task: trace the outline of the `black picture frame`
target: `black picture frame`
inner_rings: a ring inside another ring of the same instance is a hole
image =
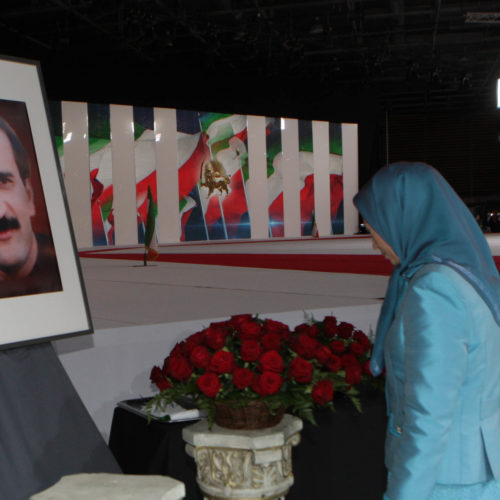
[[[38,241],[36,266],[40,269],[52,262],[39,284],[32,285],[33,279],[26,284],[23,278],[0,279],[0,314],[2,318],[2,327],[0,331],[0,349],[24,344],[56,339],[69,335],[79,335],[93,332],[93,328],[69,210],[64,188],[64,182],[54,141],[40,64],[36,61],[0,55],[0,115],[9,125],[18,137],[28,156],[31,174],[29,179],[35,201],[35,215],[31,217],[31,225]],[[42,247],[50,257],[49,260],[41,260]],[[2,194],[0,188],[0,204]]]

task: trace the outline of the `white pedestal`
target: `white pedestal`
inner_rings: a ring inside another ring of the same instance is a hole
[[[183,483],[167,476],[151,475],[131,475],[100,473],[86,474],[82,473],[62,477],[60,481],[51,487],[30,497],[30,500],[90,500],[181,500],[185,495],[185,487]]]
[[[219,427],[215,423],[210,431],[207,421],[200,421],[183,429],[183,438],[186,443],[186,452],[195,459],[197,467],[197,482],[206,500],[230,500],[234,499],[257,500],[268,500],[283,499],[293,483],[292,462],[292,447],[300,443],[300,434],[303,424],[299,418],[286,414],[280,424],[271,428],[260,430],[233,430]]]

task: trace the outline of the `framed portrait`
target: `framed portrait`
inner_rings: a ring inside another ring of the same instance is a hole
[[[48,109],[39,64],[34,61],[0,57],[0,312],[2,323],[0,330],[0,348],[12,347],[21,344],[92,332],[92,325],[60,167],[48,115]]]

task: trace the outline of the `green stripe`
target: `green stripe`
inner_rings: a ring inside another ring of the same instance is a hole
[[[142,133],[147,129],[138,123],[136,121],[134,124],[134,140],[137,140],[142,134]]]
[[[216,113],[208,112],[206,113],[202,113],[200,117],[200,123],[202,131],[205,132],[207,131],[211,124],[218,120],[232,116],[232,114],[222,113]]]
[[[102,205],[101,206],[101,212],[102,214],[103,220],[107,220],[112,209],[112,197],[108,202]]]
[[[342,155],[342,142],[341,138],[337,138],[335,139],[330,141],[330,153],[333,154]]]
[[[96,153],[98,151],[107,145],[111,142],[109,139],[100,138],[96,137],[90,137],[89,140],[89,153],[92,154]]]

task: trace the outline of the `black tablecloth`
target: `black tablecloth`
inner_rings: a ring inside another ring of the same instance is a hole
[[[337,400],[337,412],[315,411],[318,427],[304,421],[301,443],[293,449],[293,462],[294,484],[286,498],[290,500],[380,500],[385,489],[386,473],[383,463],[383,447],[386,421],[384,396],[377,395],[363,398],[363,414],[359,414],[348,401]],[[185,483],[187,500],[202,500],[196,481],[196,467],[193,459],[185,453],[185,444],[182,438],[182,428],[194,422],[168,423],[153,421],[149,425],[145,418],[117,406],[114,413],[109,445],[124,473],[131,474],[165,474]]]

